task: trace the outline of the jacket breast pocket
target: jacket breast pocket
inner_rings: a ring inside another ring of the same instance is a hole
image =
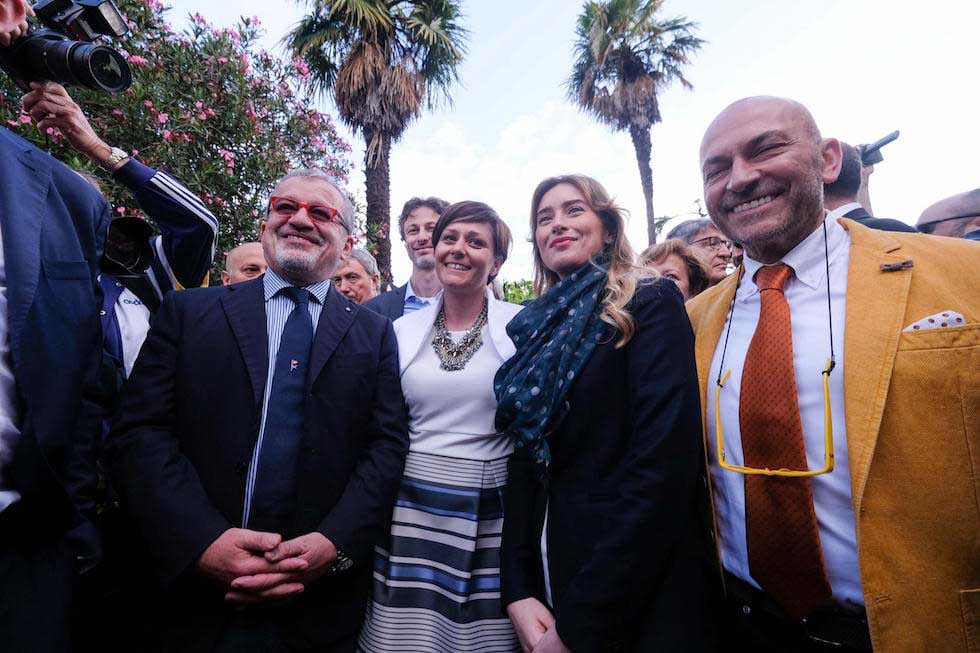
[[[87,261],[51,260],[46,259],[42,261],[43,273],[51,302],[60,315],[72,324],[79,324],[87,317],[96,317],[97,311],[94,283]]]
[[[43,267],[45,275],[48,279],[71,280],[91,280],[89,267],[87,262],[83,260],[79,261],[69,260],[55,260],[47,259],[43,261]]]

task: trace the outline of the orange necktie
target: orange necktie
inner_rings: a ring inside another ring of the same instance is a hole
[[[741,385],[739,416],[745,466],[758,468],[803,470],[808,468],[795,380],[790,310],[782,288],[794,271],[785,263],[761,268],[755,276],[762,300],[759,320],[745,359]],[[823,561],[810,479],[745,475],[745,503],[748,558],[751,575],[795,620],[800,620],[831,597],[831,589]]]

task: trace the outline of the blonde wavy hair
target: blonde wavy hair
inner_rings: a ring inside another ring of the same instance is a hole
[[[635,332],[635,321],[626,307],[635,293],[639,278],[644,275],[643,270],[635,265],[636,255],[627,238],[625,231],[625,211],[617,205],[602,185],[593,178],[578,174],[567,174],[548,178],[539,183],[533,194],[530,217],[531,238],[534,258],[534,291],[537,297],[542,295],[558,283],[560,279],[556,273],[545,266],[536,241],[537,213],[543,196],[557,185],[568,184],[574,187],[582,194],[590,208],[598,215],[610,240],[601,251],[609,258],[608,273],[603,300],[603,308],[600,319],[618,330],[623,335],[615,345],[619,349],[629,343]]]

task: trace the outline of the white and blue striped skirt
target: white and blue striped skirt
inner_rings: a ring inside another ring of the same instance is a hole
[[[465,652],[500,653],[518,651],[520,647],[510,622],[503,615],[500,603],[500,573],[499,550],[503,519],[503,493],[507,476],[507,457],[485,462],[410,452],[393,514],[387,547],[376,548],[373,594],[359,641],[359,650],[372,653],[412,652]]]

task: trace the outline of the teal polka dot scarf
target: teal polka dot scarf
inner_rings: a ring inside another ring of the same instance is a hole
[[[494,387],[497,399],[496,426],[499,432],[509,435],[517,449],[526,449],[536,463],[540,474],[545,475],[551,460],[547,437],[558,425],[567,410],[565,399],[571,386],[586,364],[602,336],[604,323],[600,319],[607,272],[605,261],[586,264],[527,306],[507,325],[506,330],[516,348],[516,352],[496,373]]]

